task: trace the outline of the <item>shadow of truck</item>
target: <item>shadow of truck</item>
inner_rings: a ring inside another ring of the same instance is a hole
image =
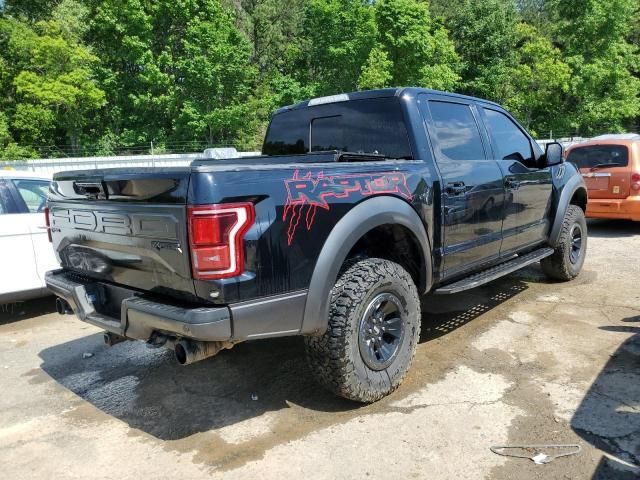
[[[212,358],[184,367],[177,365],[172,352],[163,348],[150,350],[141,342],[124,342],[109,348],[103,345],[101,335],[95,334],[44,349],[39,354],[42,360],[41,369],[54,380],[106,414],[124,421],[131,427],[163,440],[179,440],[198,433],[215,430],[295,405],[305,408],[305,417],[319,421],[324,412],[331,413],[328,417],[337,417],[356,413],[363,406],[335,396],[316,384],[307,367],[301,337],[289,337],[242,343]],[[432,341],[461,327],[526,289],[526,284],[517,278],[509,277],[479,288],[472,293],[452,295],[432,303],[423,315],[421,343]],[[413,364],[414,375],[421,376],[420,368]],[[94,356],[83,360],[83,352],[92,352]]]
[[[105,413],[126,422],[132,428],[143,431],[161,440],[178,440],[198,433],[217,429],[259,416],[267,412],[288,408],[290,402],[316,411],[339,412],[353,409],[360,406],[326,392],[313,381],[308,372],[303,353],[303,345],[299,338],[291,337],[239,344],[232,351],[224,351],[215,357],[184,367],[177,364],[171,350],[149,348],[142,342],[124,342],[109,348],[102,344],[102,335],[96,334],[45,349],[39,353],[43,361],[41,368],[56,381]],[[95,354],[91,358],[82,359],[83,351]]]

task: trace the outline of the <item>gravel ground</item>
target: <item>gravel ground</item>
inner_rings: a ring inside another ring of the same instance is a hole
[[[190,367],[177,367],[170,352],[132,341],[105,348],[99,330],[70,317],[54,313],[52,298],[6,306],[0,314],[0,461],[3,479],[89,478],[104,479],[171,478],[280,479],[303,474],[306,478],[553,479],[640,479],[640,382],[640,266],[640,223],[590,221],[589,251],[583,272],[575,281],[564,284],[548,283],[537,265],[473,291],[447,297],[429,297],[424,300],[423,334],[411,373],[398,392],[373,405],[363,406],[333,397],[315,385],[308,373],[299,337],[247,343]],[[582,452],[539,466],[530,460],[501,457],[488,450],[491,445],[581,444]]]

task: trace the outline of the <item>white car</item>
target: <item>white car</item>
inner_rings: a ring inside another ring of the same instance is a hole
[[[28,299],[48,295],[44,280],[45,272],[58,268],[58,263],[49,240],[46,228],[44,211],[46,204],[50,180],[45,175],[9,170],[0,170],[0,303],[4,303]]]

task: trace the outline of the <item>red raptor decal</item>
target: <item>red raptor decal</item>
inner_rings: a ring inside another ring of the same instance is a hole
[[[302,216],[304,206],[308,205],[304,221],[308,231],[312,228],[318,206],[319,207],[330,211],[330,206],[326,198],[346,198],[355,193],[364,196],[380,194],[397,194],[409,200],[413,197],[408,187],[405,174],[397,172],[384,172],[368,174],[334,175],[326,176],[320,171],[314,180],[311,171],[301,177],[298,170],[293,173],[293,178],[284,180],[288,195],[283,214],[283,221],[290,220],[287,233],[289,246],[291,245]]]

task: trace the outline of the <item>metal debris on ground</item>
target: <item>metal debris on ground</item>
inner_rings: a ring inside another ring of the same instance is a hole
[[[494,453],[499,455],[520,458],[526,458],[531,460],[537,464],[547,464],[558,458],[573,455],[579,453],[582,449],[579,444],[567,444],[563,445],[559,444],[550,444],[546,445],[516,445],[494,446],[490,447],[490,450]],[[549,455],[541,451],[544,449],[572,449],[571,451],[559,453],[554,455]],[[526,451],[521,453],[515,452],[509,452],[506,450],[523,450]],[[533,451],[533,456],[531,453]]]
[[[87,359],[93,357],[94,355],[94,354],[89,352],[84,352],[86,353],[83,353],[82,357],[84,358],[82,359]]]

